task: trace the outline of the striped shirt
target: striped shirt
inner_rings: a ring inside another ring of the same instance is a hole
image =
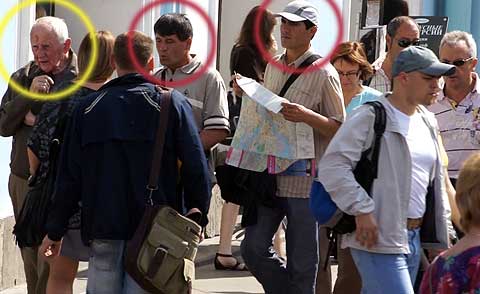
[[[474,152],[480,150],[480,120],[479,116],[480,102],[480,85],[477,74],[473,73],[475,85],[474,88],[459,104],[445,96],[443,90],[435,103],[427,108],[434,113],[438,122],[439,128],[445,149],[448,156],[448,171],[451,178],[458,178],[460,168],[465,160]]]
[[[217,129],[224,129],[228,131],[230,127],[228,118],[229,116],[228,110],[227,93],[224,82],[219,72],[209,67],[206,72],[197,79],[187,85],[176,87],[175,89],[185,95],[192,106],[192,108],[197,125],[200,130]],[[159,69],[155,75],[157,78],[169,81],[179,81],[187,78],[194,73],[197,69],[201,68],[201,62],[198,58],[194,56],[190,63],[178,69],[173,72],[169,69],[164,67]]]
[[[324,67],[315,71],[301,74],[297,79],[290,87],[284,96],[287,99],[291,102],[300,104],[324,116],[338,121],[343,122],[345,115],[345,111],[341,86],[337,72],[331,64],[327,63]],[[313,176],[285,176],[277,175],[277,195],[281,197],[307,198],[309,197]],[[279,93],[290,75],[278,68],[268,64],[265,72],[264,81],[264,86],[275,93]],[[323,154],[329,142],[329,140],[324,137],[316,130],[314,130],[315,159],[317,163]],[[314,53],[310,48],[301,56],[288,66],[298,67],[306,59]],[[274,58],[279,62],[286,65],[284,54]],[[319,59],[313,65],[318,64],[323,59]]]
[[[386,93],[391,91],[391,82],[389,78],[386,74],[382,67],[384,61],[386,57],[384,54],[383,56],[379,57],[372,65],[375,71],[370,83],[369,86],[370,87],[382,93]]]

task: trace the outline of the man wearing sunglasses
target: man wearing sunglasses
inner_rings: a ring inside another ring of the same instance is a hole
[[[437,102],[428,109],[435,113],[449,161],[448,170],[449,176],[453,184],[455,185],[461,166],[468,156],[480,149],[480,121],[479,117],[480,97],[480,83],[478,83],[478,75],[474,72],[478,61],[477,56],[477,48],[476,43],[471,34],[461,31],[454,31],[446,34],[443,38],[440,45],[440,60],[445,63],[451,64],[456,66],[456,72],[451,76],[445,78],[445,84],[443,90],[437,99]]]
[[[419,45],[419,35],[420,37],[419,27],[413,19],[407,16],[400,16],[391,20],[387,26],[386,45],[388,51],[385,56],[382,56],[373,63],[375,73],[369,85],[371,87],[383,93],[391,91],[392,69],[395,59],[402,50],[412,45]]]

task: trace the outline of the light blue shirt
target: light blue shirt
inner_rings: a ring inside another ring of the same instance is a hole
[[[367,86],[362,86],[363,90],[362,92],[352,98],[352,99],[346,108],[346,113],[349,114],[356,108],[361,105],[367,102],[372,101],[378,100],[382,95],[382,93],[374,89]]]

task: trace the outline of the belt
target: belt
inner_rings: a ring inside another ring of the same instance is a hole
[[[409,230],[413,230],[421,227],[423,219],[424,218],[418,218],[414,219],[408,218],[407,221],[407,229]]]

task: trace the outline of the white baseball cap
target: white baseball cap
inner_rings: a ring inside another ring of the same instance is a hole
[[[285,7],[283,11],[275,14],[276,17],[283,17],[290,21],[294,22],[298,22],[307,20],[311,22],[316,26],[318,26],[318,12],[316,8],[310,3],[306,1],[302,0],[296,0],[291,2]]]

